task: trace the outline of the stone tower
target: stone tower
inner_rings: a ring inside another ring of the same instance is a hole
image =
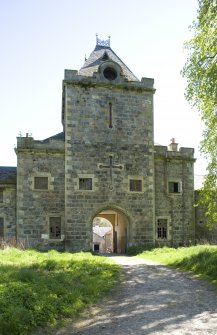
[[[153,244],[162,245],[184,245],[195,239],[194,210],[194,148],[179,148],[174,138],[168,146],[154,145],[153,134],[153,96],[155,92],[153,79],[143,78],[140,82],[110,47],[110,40],[102,41],[97,38],[96,47],[79,71],[66,70],[63,82],[62,117],[63,132],[42,140],[36,140],[27,133],[25,137],[17,137],[17,167],[0,167],[0,238],[7,240],[15,237],[25,245],[45,250],[52,248],[60,250],[92,250],[100,252],[111,252],[124,253],[129,246]]]
[[[65,244],[67,249],[92,249],[92,224],[94,217],[103,217],[109,220],[112,224],[114,236],[114,251],[123,253],[128,246],[155,242],[154,221],[155,202],[154,189],[153,110],[154,79],[144,78],[140,81],[135,76],[110,47],[110,40],[102,41],[97,38],[96,47],[84,64],[80,71],[66,70],[63,85],[63,98],[62,119],[65,135]]]

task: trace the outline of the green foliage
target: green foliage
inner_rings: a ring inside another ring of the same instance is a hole
[[[142,245],[140,246],[132,246],[127,248],[127,252],[126,253],[128,256],[132,256],[137,255],[143,252],[144,251],[151,250],[155,247],[152,245]]]
[[[199,245],[197,246],[187,247],[183,247],[175,249],[169,247],[157,248],[141,253],[138,257],[150,259],[163,264],[172,266],[184,270],[191,271],[195,274],[205,278],[209,279],[217,285],[217,246],[203,245]]]
[[[208,164],[207,171],[207,175],[204,184],[203,191],[201,195],[201,203],[206,205],[208,218],[210,222],[217,222],[217,157],[217,113],[217,0],[198,0],[199,6],[197,20],[193,24],[191,28],[194,34],[193,38],[185,44],[186,48],[189,52],[187,61],[183,69],[182,74],[187,80],[186,99],[198,109],[205,126],[205,128],[201,145],[201,150],[207,159]]]
[[[5,335],[24,335],[29,333],[33,329],[38,326],[44,326],[48,324],[56,324],[58,320],[64,317],[72,317],[84,308],[95,301],[104,293],[110,290],[118,278],[119,272],[119,267],[111,262],[107,258],[91,255],[91,253],[80,253],[74,254],[51,251],[47,253],[42,253],[32,250],[23,251],[15,249],[7,249],[0,252],[0,334]]]

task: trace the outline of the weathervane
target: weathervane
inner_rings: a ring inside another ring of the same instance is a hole
[[[96,45],[103,46],[111,47],[110,46],[110,35],[109,35],[107,40],[103,40],[99,39],[98,34],[96,34]]]

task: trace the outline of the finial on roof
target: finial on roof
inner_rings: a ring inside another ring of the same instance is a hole
[[[99,39],[98,34],[96,34],[96,45],[102,46],[106,46],[110,47],[110,35],[109,35],[107,40],[103,40]]]

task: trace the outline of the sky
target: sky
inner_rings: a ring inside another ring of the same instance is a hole
[[[140,80],[143,77],[154,78],[156,91],[154,101],[155,142],[164,145],[169,145],[171,138],[175,138],[180,147],[194,147],[197,160],[194,173],[198,176],[205,174],[206,161],[199,155],[199,147],[202,136],[203,127],[198,112],[190,107],[184,97],[186,80],[181,77],[180,72],[187,58],[183,45],[191,36],[189,27],[197,16],[198,0],[90,0],[0,0],[0,123],[0,166],[16,166],[16,155],[14,151],[16,144],[16,137],[31,134],[35,140],[41,140],[53,135],[62,131],[61,116],[62,82],[64,75],[64,69],[81,69],[86,55],[87,58],[96,46],[96,32],[100,39],[104,40],[111,36],[110,45],[113,50]]]

